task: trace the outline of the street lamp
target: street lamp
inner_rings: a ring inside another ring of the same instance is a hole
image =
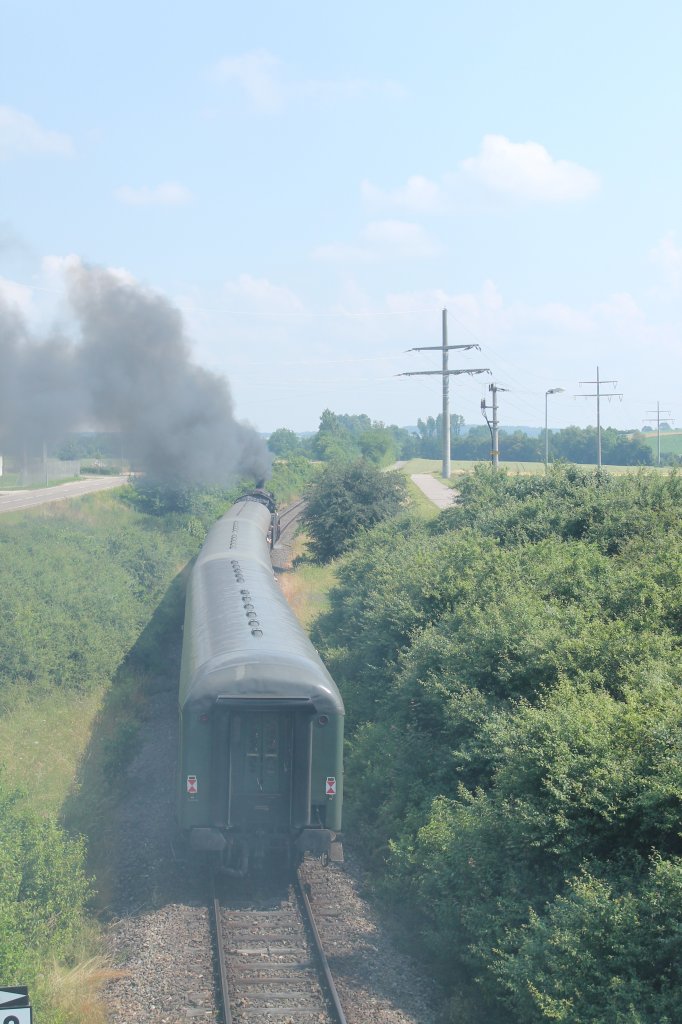
[[[557,388],[548,389],[545,393],[545,454],[544,463],[546,468],[548,464],[549,447],[548,432],[548,401],[547,403],[548,396],[552,394],[563,393],[565,389],[559,387]]]

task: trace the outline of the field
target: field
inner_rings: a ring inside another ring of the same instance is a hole
[[[545,470],[544,463],[540,462],[510,462],[500,461],[499,468],[505,470],[511,475],[519,475],[526,476],[543,474]],[[402,465],[402,471],[408,475],[423,473],[429,473],[440,476],[442,460],[413,459]],[[457,477],[474,471],[475,467],[490,465],[489,461],[453,461],[451,463],[451,471],[450,486],[455,486]],[[603,470],[616,475],[639,473],[643,467],[636,466],[602,466]],[[647,471],[666,473],[671,471],[666,468],[646,467]],[[580,469],[591,470],[597,469],[593,463],[588,465],[579,465]],[[682,454],[682,434],[679,434],[680,451]]]
[[[682,455],[682,431],[661,431],[661,454],[671,454]],[[642,435],[642,440],[650,446],[655,457],[657,453],[657,446],[658,442],[656,433],[648,433]]]

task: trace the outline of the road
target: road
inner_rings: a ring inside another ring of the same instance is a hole
[[[127,484],[129,479],[127,475],[117,476],[95,477],[34,490],[20,490],[0,492],[0,513],[23,510],[49,503],[78,497],[91,493],[114,488]]]

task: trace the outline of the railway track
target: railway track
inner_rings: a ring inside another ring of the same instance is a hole
[[[235,890],[234,882],[221,883],[212,875],[210,905],[216,955],[219,1004],[224,1024],[308,1024],[347,1024],[318,934],[306,888],[297,871],[295,878],[280,882],[261,883],[255,891]]]
[[[295,525],[298,521],[305,507],[305,500],[300,500],[283,510],[280,516],[280,536]]]

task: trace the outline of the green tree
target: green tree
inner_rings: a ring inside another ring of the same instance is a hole
[[[407,485],[405,478],[399,473],[384,473],[368,461],[360,459],[352,462],[335,462],[327,466],[319,478],[306,491],[306,508],[303,518],[310,540],[310,547],[314,558],[321,562],[329,561],[346,551],[358,533],[397,513],[406,497]]]
[[[337,414],[326,408],[321,415],[319,428],[312,440],[312,452],[315,457],[323,461],[332,461],[336,459],[354,460],[363,457],[376,464],[384,466],[395,460],[396,457],[409,458],[417,454],[414,440],[408,431],[395,425],[387,426],[382,421],[373,421],[365,414]]]
[[[382,426],[375,425],[362,433],[358,438],[358,445],[364,458],[379,466],[384,466],[395,461],[397,450],[395,440],[390,430]]]
[[[291,430],[287,428],[279,428],[272,433],[268,439],[267,444],[268,448],[273,454],[282,458],[287,458],[300,452],[301,445],[298,436]]]
[[[418,419],[417,423],[418,437],[418,449],[415,453],[424,458],[440,458],[442,453],[442,415],[440,412],[436,417],[428,416],[426,420]],[[458,414],[451,414],[450,421],[451,446],[455,445],[462,439],[464,424],[464,417]]]
[[[313,439],[312,446],[315,457],[323,461],[346,460],[352,460],[358,458],[360,454],[357,444],[351,433],[340,417],[329,409],[325,409],[322,414],[318,431]]]

